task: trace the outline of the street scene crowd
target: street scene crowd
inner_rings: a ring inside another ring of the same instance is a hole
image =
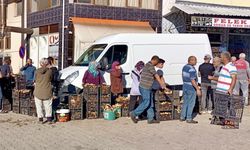
[[[244,53],[241,53],[238,60],[228,52],[222,52],[220,56],[213,58],[208,54],[204,56],[204,61],[196,71],[197,58],[193,56],[188,57],[187,64],[182,68],[183,90],[183,101],[181,109],[180,121],[194,124],[199,123],[194,120],[194,108],[197,102],[196,100],[198,97],[199,107],[199,114],[211,113],[215,107],[214,93],[219,92],[231,95],[241,95],[244,97],[245,105],[248,106],[248,88],[250,77],[249,63],[245,60],[246,56]],[[155,123],[159,123],[160,121],[156,119],[155,110],[155,95],[157,91],[163,91],[166,95],[171,91],[163,76],[166,70],[162,70],[165,61],[157,56],[153,56],[149,62],[138,61],[131,73],[131,77],[133,82],[130,92],[129,109],[129,115],[134,123],[136,123],[142,118],[147,118],[149,124]],[[27,58],[27,64],[19,70],[25,76],[26,82],[26,88],[31,90],[34,96],[37,116],[40,123],[48,123],[52,124],[56,119],[52,112],[57,110],[57,107],[60,102],[59,85],[58,77],[60,73],[54,65],[54,59],[51,57],[40,59],[40,68],[36,69],[32,64],[32,60]],[[2,109],[2,103],[3,97],[9,100],[12,105],[12,96],[13,78],[14,76],[12,72],[11,63],[11,59],[6,59],[4,64],[1,68],[0,97],[1,103],[0,107],[1,113],[7,113],[7,111]],[[110,72],[112,100],[113,104],[116,99],[124,94],[123,79],[123,75],[121,66],[119,62],[115,60],[112,64]],[[106,85],[103,74],[100,70],[100,66],[96,61],[91,61],[88,68],[82,80],[83,89],[87,85]],[[225,121],[223,117],[218,117],[219,122],[220,125],[224,125]],[[198,82],[198,76],[201,76],[201,83]],[[46,119],[44,122],[44,116]]]

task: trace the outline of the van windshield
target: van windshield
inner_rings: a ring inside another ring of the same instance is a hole
[[[99,45],[94,45],[87,49],[74,64],[76,66],[88,66],[89,64],[89,62],[94,61],[96,60],[103,51],[106,48],[107,44],[97,44]]]

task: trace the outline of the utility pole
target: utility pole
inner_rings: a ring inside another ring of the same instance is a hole
[[[64,33],[65,29],[64,31],[65,25],[65,0],[62,0],[62,40],[61,55],[61,69],[65,68],[64,67],[64,35],[65,31]]]

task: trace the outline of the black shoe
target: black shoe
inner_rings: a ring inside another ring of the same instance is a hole
[[[131,118],[131,119],[134,123],[138,123],[138,121],[135,117],[131,111],[130,114],[129,114]]]
[[[184,119],[180,119],[180,123],[181,122],[187,121]]]
[[[192,120],[188,120],[185,122],[192,124],[197,124],[199,122],[197,121]]]
[[[157,120],[151,120],[149,121],[148,119],[148,124],[157,124],[161,122]]]
[[[43,124],[43,118],[39,118],[38,120],[38,124]]]

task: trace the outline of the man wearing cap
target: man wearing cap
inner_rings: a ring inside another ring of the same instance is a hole
[[[202,96],[200,102],[200,113],[211,113],[211,112],[213,108],[213,91],[211,87],[211,80],[208,79],[208,76],[212,76],[215,70],[214,66],[210,63],[211,59],[211,57],[208,53],[204,58],[204,63],[199,66],[199,75],[201,78],[201,84]]]
[[[247,107],[248,103],[248,87],[250,79],[250,72],[249,63],[245,60],[246,56],[244,53],[241,53],[239,56],[239,61],[238,59],[235,63],[235,65],[237,69],[237,77],[236,84],[234,89],[234,93],[235,95],[239,95],[240,90],[242,91],[243,95],[243,96],[245,99],[245,104]]]

